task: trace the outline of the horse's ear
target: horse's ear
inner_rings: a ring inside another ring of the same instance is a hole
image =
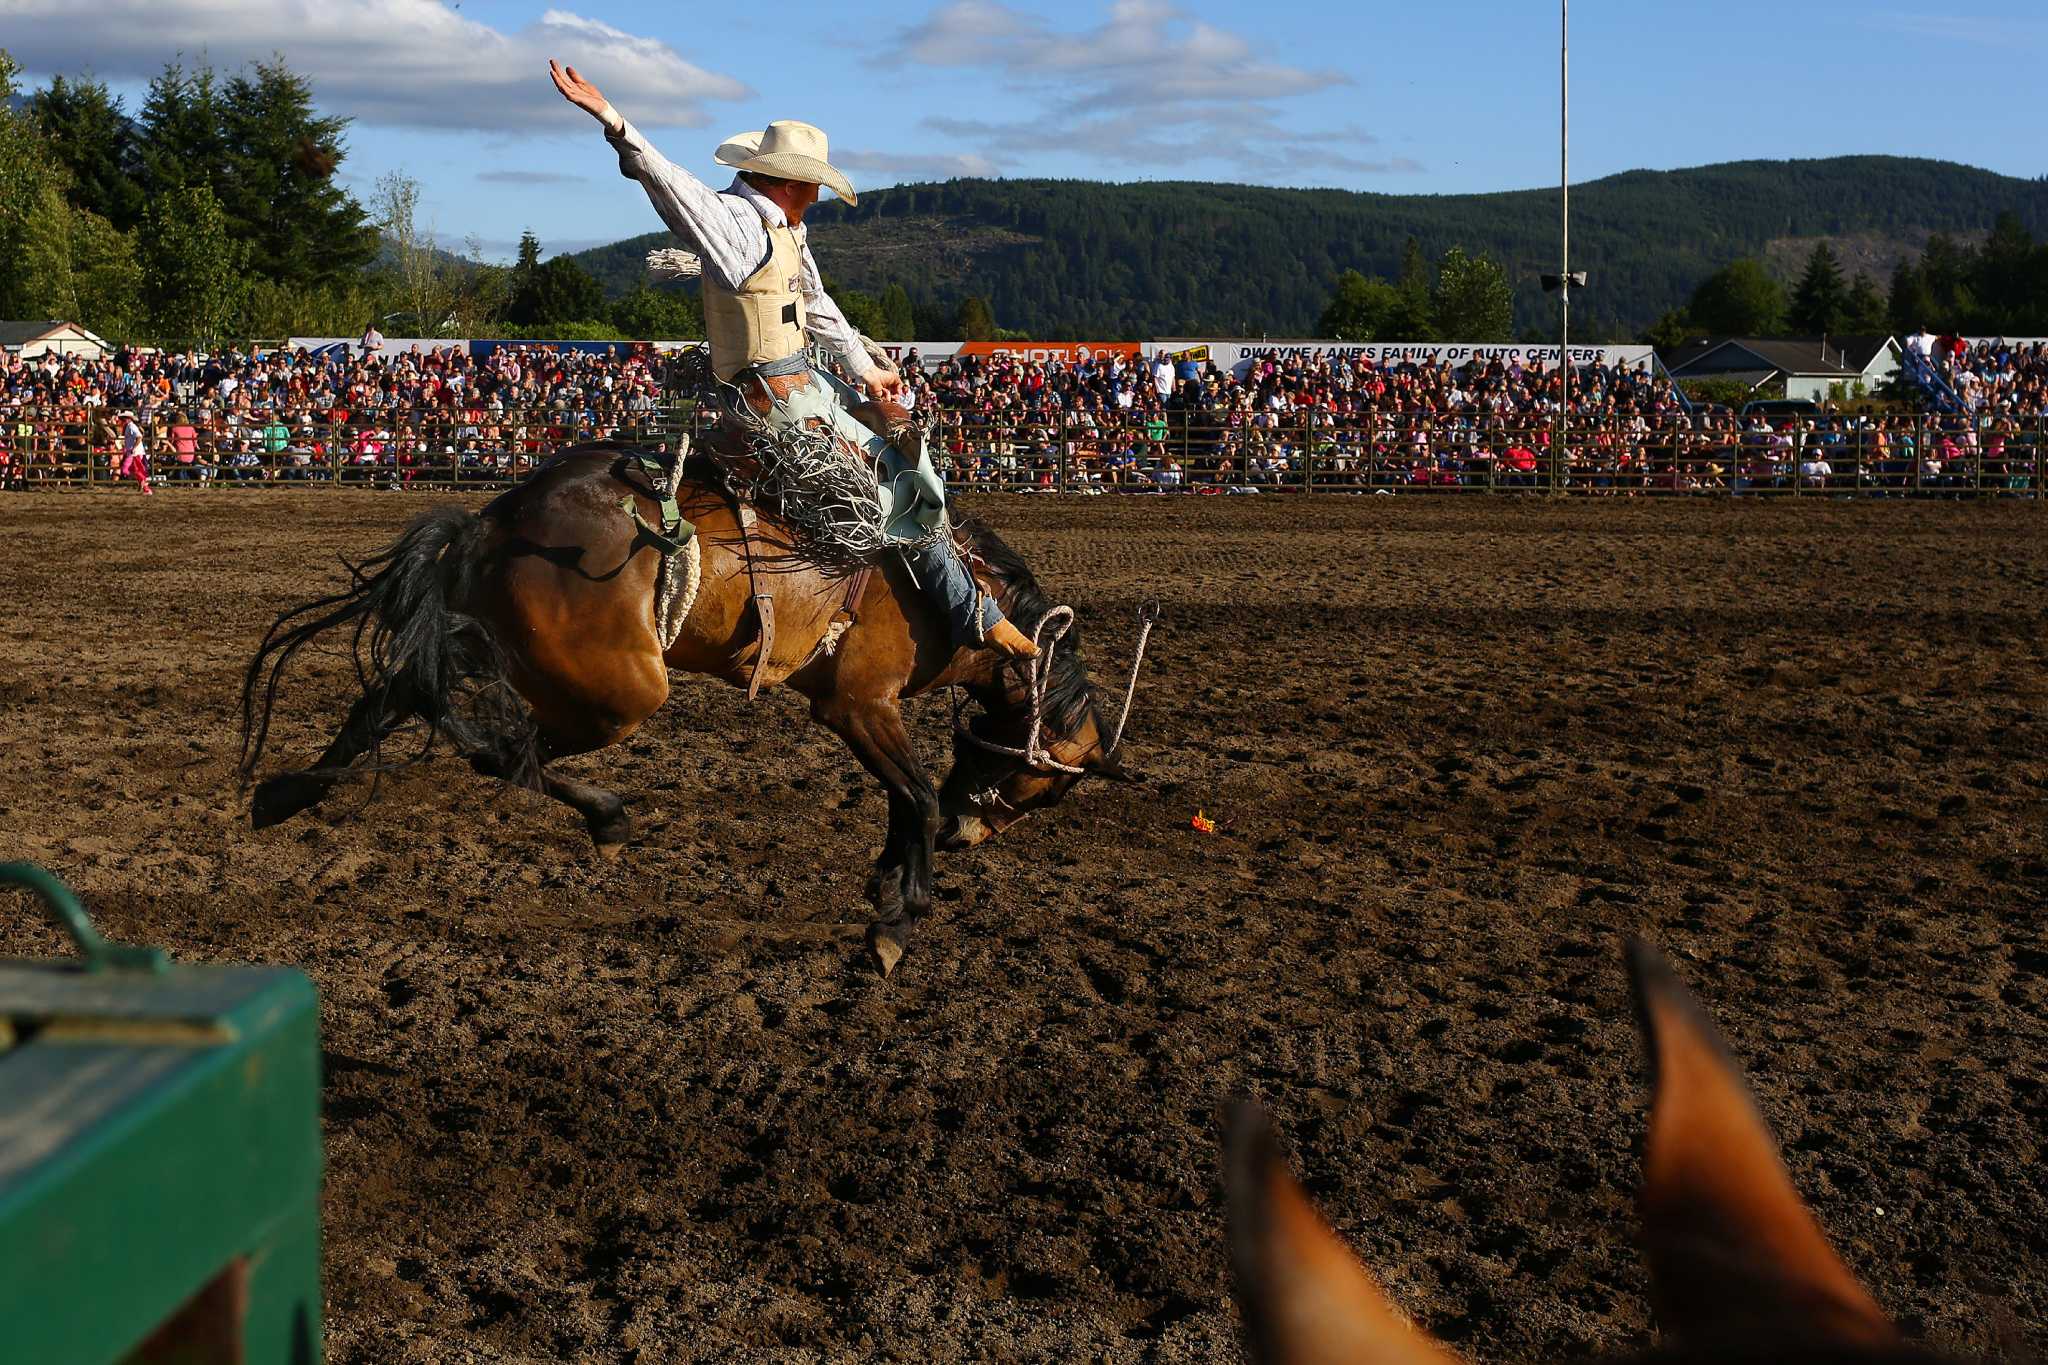
[[[1317,1365],[1321,1362],[1355,1362],[1385,1365],[1455,1365],[1457,1359],[1412,1326],[1387,1302],[1369,1275],[1316,1213],[1288,1171],[1263,1113],[1253,1104],[1237,1104],[1226,1119],[1225,1151],[1231,1252],[1237,1299],[1244,1320],[1252,1359],[1262,1365]]]
[[[1880,1308],[1829,1246],[1815,1219],[1796,1193],[1773,1139],[1739,1070],[1699,1006],[1654,947],[1631,937],[1625,952],[1652,1074],[1653,1094],[1639,1207],[1658,1317],[1662,1328],[1691,1346],[1774,1347],[1786,1342],[1870,1346],[1896,1343],[1898,1335]]]

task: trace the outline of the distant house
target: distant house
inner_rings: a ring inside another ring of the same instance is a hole
[[[1661,356],[1674,380],[1713,378],[1738,380],[1756,389],[1771,381],[1783,379],[1786,398],[1824,401],[1836,384],[1847,391],[1860,382],[1868,392],[1899,371],[1902,358],[1898,341],[1889,335],[1790,340],[1773,340],[1746,338],[1712,339],[1684,346]]]
[[[98,359],[110,354],[113,348],[101,338],[75,323],[51,320],[38,321],[0,321],[0,348],[26,359],[39,358],[47,354],[78,355],[90,359]]]

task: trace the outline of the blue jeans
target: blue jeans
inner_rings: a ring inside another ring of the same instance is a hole
[[[860,399],[848,385],[812,368],[810,385],[772,403],[769,412],[752,414],[752,418],[778,428],[815,418],[825,421],[844,441],[868,452],[880,486],[885,531],[890,539],[907,542],[941,525],[945,516],[944,487],[925,454],[914,464],[887,439],[869,430],[849,409]],[[954,549],[949,527],[936,541],[917,550],[905,543],[897,549],[932,609],[946,620],[954,644],[965,647],[980,645],[986,631],[1005,618],[997,602],[982,592]],[[810,367],[798,356],[758,368],[764,374],[800,374]]]
[[[920,549],[898,550],[931,606],[945,618],[955,645],[970,646],[979,644],[987,630],[1005,618],[994,598],[983,594],[955,550],[949,534]]]

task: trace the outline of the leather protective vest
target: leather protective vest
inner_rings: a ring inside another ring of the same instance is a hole
[[[771,248],[766,262],[734,290],[728,290],[707,275],[702,278],[701,293],[713,370],[718,379],[729,383],[742,369],[784,359],[802,351],[807,346],[806,313],[800,288],[802,249],[795,230],[786,225],[764,224]]]

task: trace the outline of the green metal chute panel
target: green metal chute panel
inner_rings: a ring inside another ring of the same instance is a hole
[[[111,965],[83,941],[87,962],[0,961],[0,1355],[10,1361],[85,1364],[122,1361],[199,1294],[230,1273],[247,1285],[238,1336],[248,1365],[316,1363],[321,1355],[318,1206],[321,1167],[317,1003],[310,981],[296,970],[269,967],[162,964]],[[204,1351],[161,1359],[213,1359]]]

